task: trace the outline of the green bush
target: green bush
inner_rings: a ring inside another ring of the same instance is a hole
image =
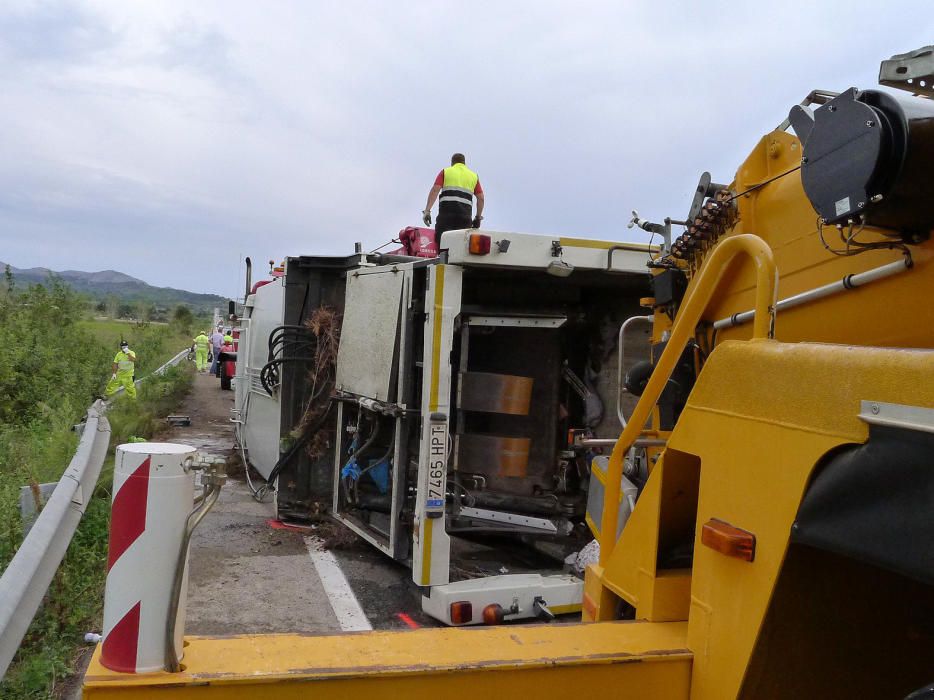
[[[48,288],[36,285],[23,292],[14,291],[8,277],[6,288],[0,287],[0,428],[0,568],[5,569],[22,542],[23,533],[18,504],[20,486],[57,481],[74,453],[78,439],[73,429],[109,377],[115,349],[80,322],[84,302],[68,288],[53,279]],[[112,457],[105,465],[99,484],[40,610],[0,686],[0,699],[52,698],[60,681],[72,673],[84,632],[100,628],[106,566],[112,471]],[[137,401],[118,397],[107,414],[112,426],[111,446],[124,442],[132,435],[151,437],[163,416],[172,411],[187,392],[192,380],[192,368],[185,365],[143,382]],[[173,354],[168,326],[134,329],[133,347],[140,357],[139,375],[146,375]]]
[[[129,442],[131,437],[152,438],[160,427],[162,419],[178,406],[190,390],[194,375],[193,363],[184,362],[174,367],[168,368],[163,375],[151,377],[141,384],[138,390],[138,398],[134,400],[121,395],[114,400],[108,414],[111,430],[111,451],[117,445]]]
[[[55,698],[56,689],[63,680],[75,672],[75,665],[85,632],[100,627],[107,557],[110,504],[108,494],[102,491],[91,500],[63,561],[51,584],[43,606],[33,621],[11,666],[0,685],[0,699]]]
[[[8,289],[0,299],[0,387],[0,396],[6,397],[0,404],[0,426],[27,425],[36,420],[42,421],[53,413],[68,412],[80,416],[100,389],[108,373],[108,354],[90,334],[78,327],[77,322],[83,312],[84,302],[59,280],[52,280],[49,289],[37,284],[20,294]]]

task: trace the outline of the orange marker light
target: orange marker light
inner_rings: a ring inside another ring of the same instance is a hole
[[[752,533],[735,527],[719,519],[712,519],[703,525],[701,540],[702,544],[720,553],[749,562],[754,560],[755,554],[756,536]]]
[[[469,253],[477,255],[484,255],[489,254],[491,247],[491,237],[488,235],[477,233],[473,233],[469,235],[468,246]]]
[[[457,601],[450,604],[450,616],[452,624],[466,624],[472,622],[472,603],[468,601]]]
[[[502,624],[504,620],[504,611],[501,605],[495,603],[485,606],[482,613],[483,619],[483,623],[486,625],[495,625]]]

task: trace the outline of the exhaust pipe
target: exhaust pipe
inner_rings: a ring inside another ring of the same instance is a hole
[[[248,297],[251,292],[252,272],[252,264],[251,260],[249,256],[245,257],[246,271],[246,284],[245,289],[244,304],[246,301],[246,297]]]

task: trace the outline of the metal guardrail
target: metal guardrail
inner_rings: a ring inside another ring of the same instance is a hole
[[[4,676],[42,602],[50,584],[62,560],[95,489],[109,446],[111,429],[105,413],[109,406],[109,400],[98,399],[88,410],[78,447],[68,467],[0,579],[0,679]],[[190,350],[186,348],[150,374],[136,381],[137,385],[151,376],[163,374],[166,369],[179,363]]]
[[[38,609],[70,543],[76,529],[94,492],[110,441],[110,425],[104,414],[107,405],[98,399],[89,409],[77,450],[58,484],[12,560],[0,579],[0,678],[4,675]]]
[[[190,351],[190,348],[186,347],[178,353],[178,354],[148,375],[139,381],[141,381],[155,375],[162,375],[167,369],[180,363],[182,359],[184,359]]]

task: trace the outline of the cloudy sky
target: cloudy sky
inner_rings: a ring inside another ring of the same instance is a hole
[[[139,1],[27,2],[3,1],[0,16],[0,259],[19,267],[92,270],[117,269],[156,284],[231,295],[239,292],[242,255],[261,261],[290,255],[350,253],[356,240],[373,249],[394,237],[402,226],[417,224],[432,180],[454,151],[464,151],[487,191],[486,226],[493,229],[632,240],[639,235],[624,228],[631,208],[652,219],[685,215],[692,190],[703,169],[726,182],[756,141],[785,117],[789,108],[813,89],[875,88],[880,60],[934,42],[931,0],[755,3],[658,0],[493,2],[271,1]]]

